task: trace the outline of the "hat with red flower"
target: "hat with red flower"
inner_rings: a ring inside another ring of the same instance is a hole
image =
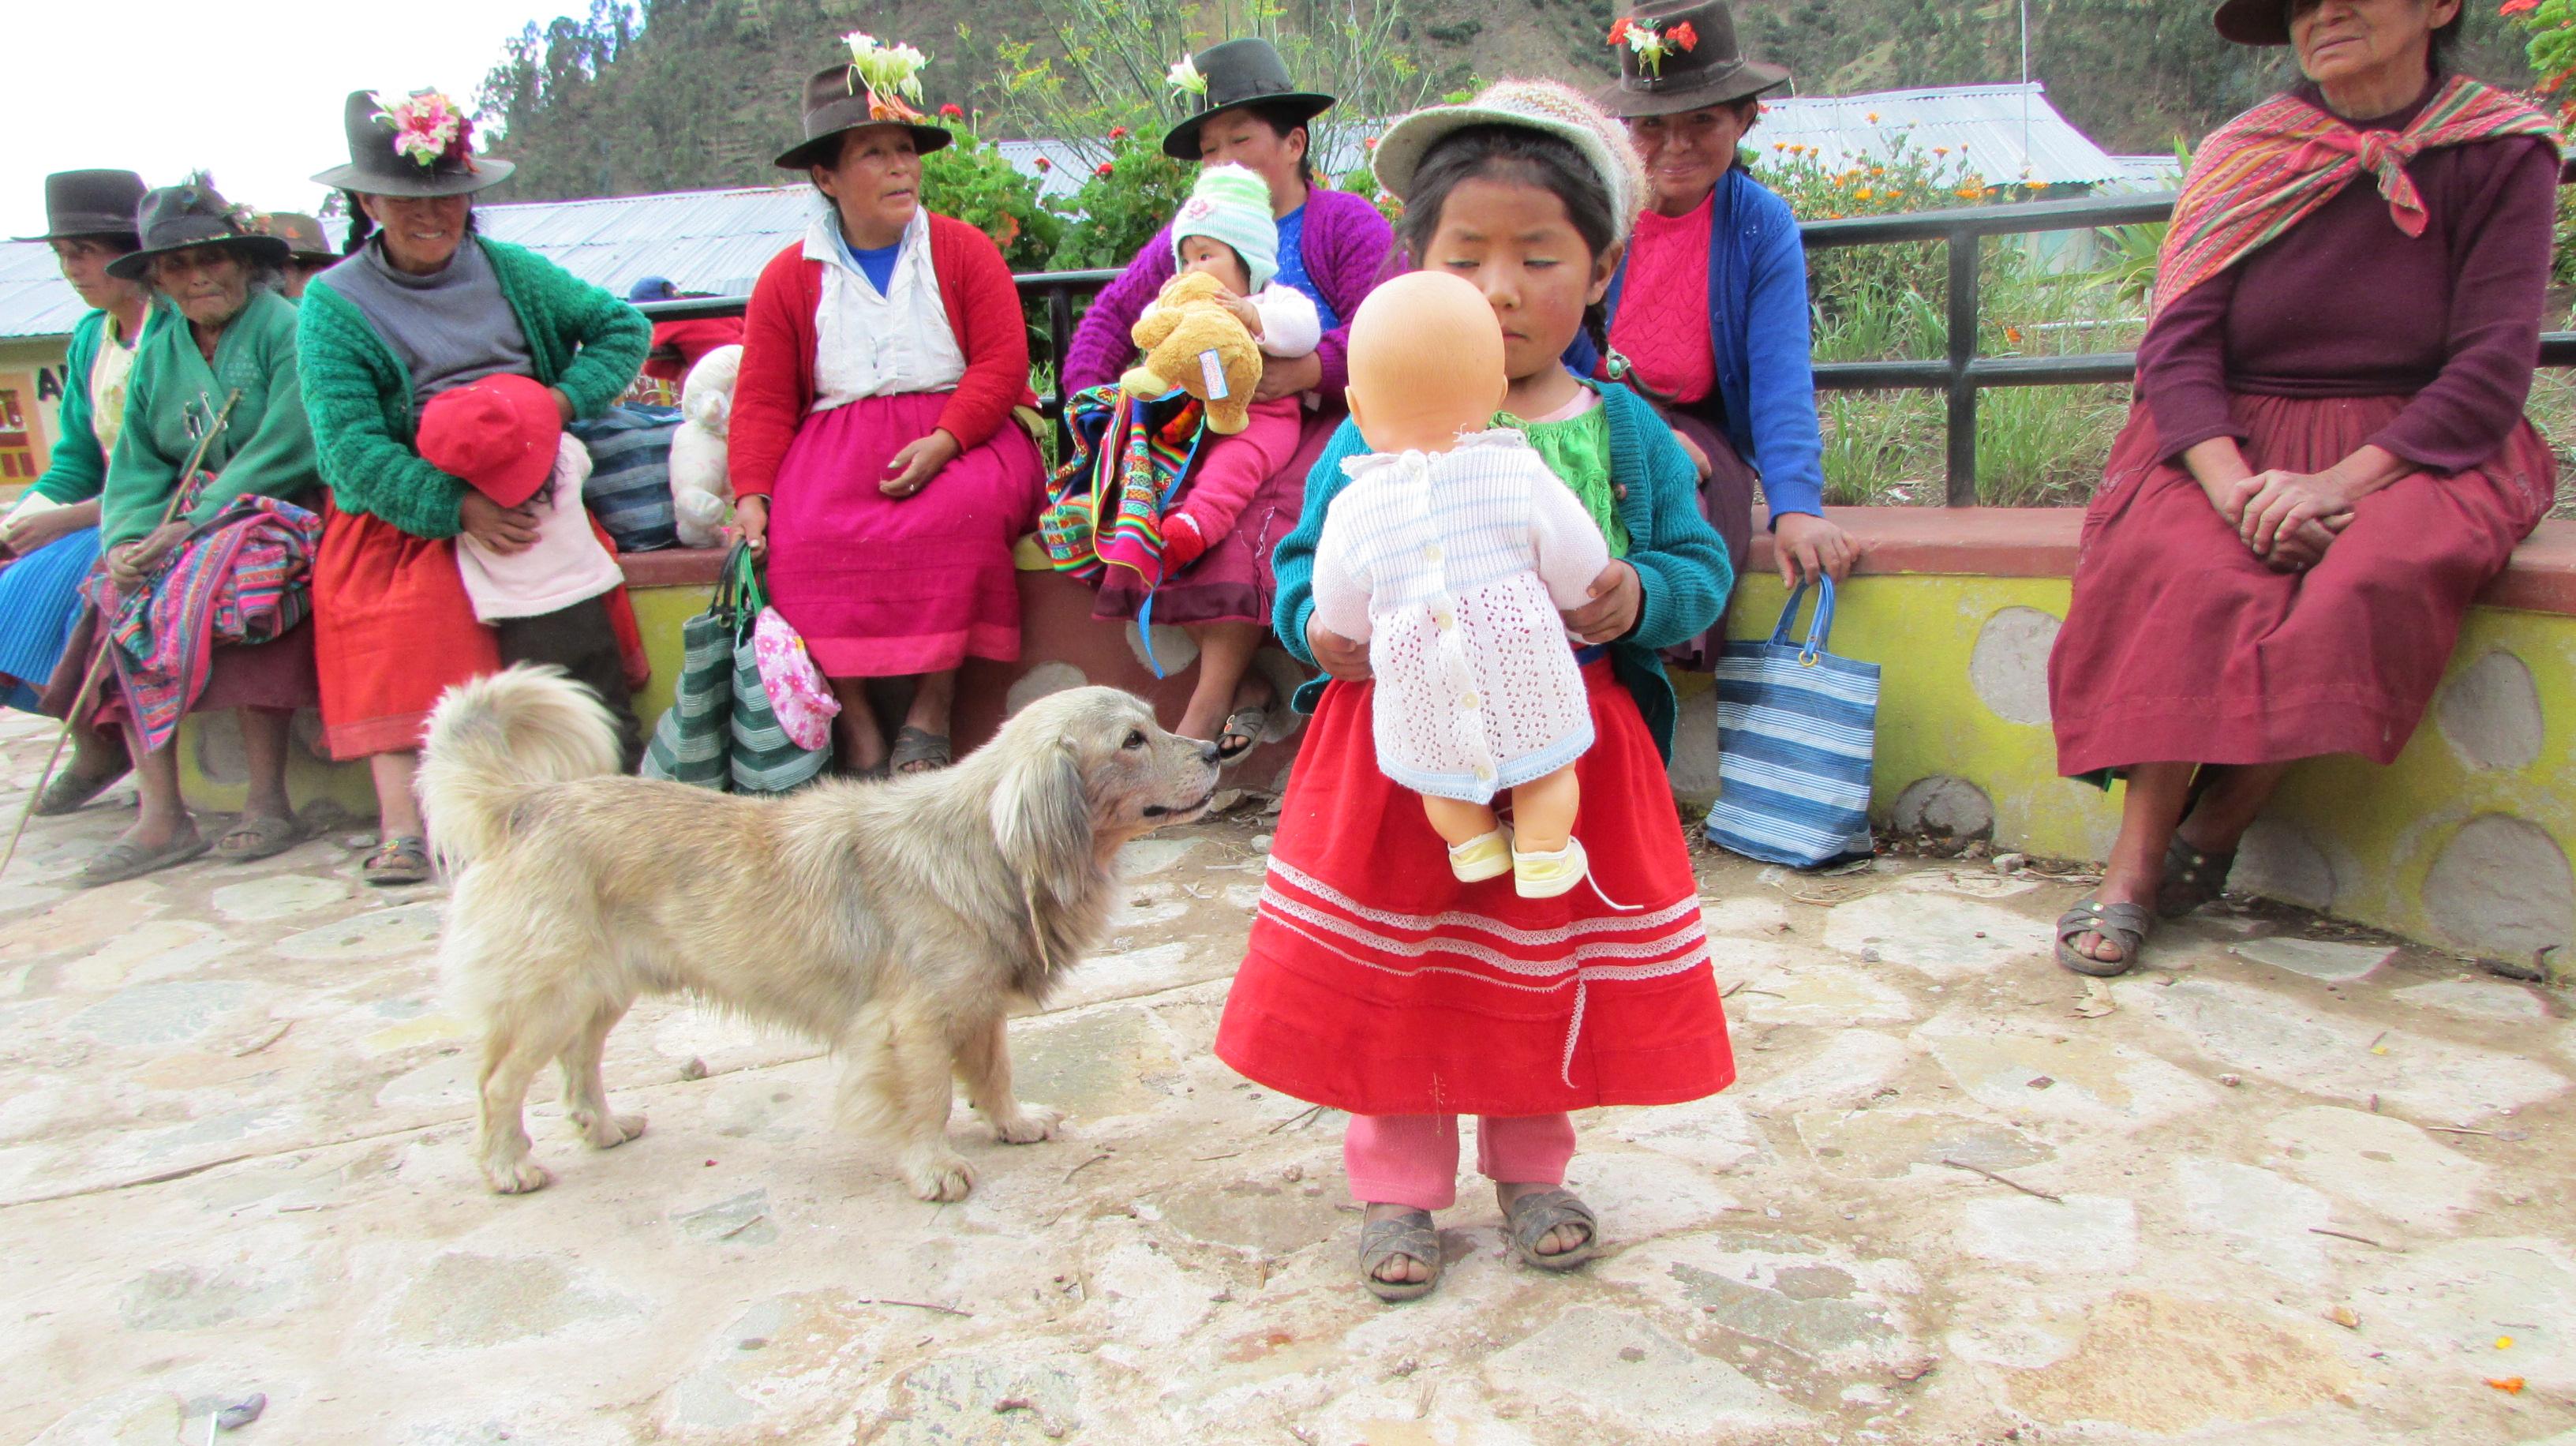
[[[1747,59],[1741,51],[1729,5],[1722,0],[1644,0],[1611,25],[1606,42],[1618,50],[1620,80],[1596,92],[1594,99],[1610,115],[1625,118],[1675,114],[1748,99],[1786,82],[1791,77],[1785,68]]]
[[[320,184],[363,194],[417,198],[470,194],[508,179],[515,167],[510,162],[479,156],[472,150],[473,124],[463,107],[443,92],[426,89],[399,96],[367,91],[351,92],[344,104],[344,123],[351,161],[312,176]]]

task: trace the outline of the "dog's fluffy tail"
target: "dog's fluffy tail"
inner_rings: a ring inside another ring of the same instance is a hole
[[[442,868],[452,870],[496,850],[509,832],[511,813],[529,787],[620,772],[621,756],[617,724],[595,694],[552,666],[518,665],[447,689],[431,714],[415,783],[430,827],[432,844]]]

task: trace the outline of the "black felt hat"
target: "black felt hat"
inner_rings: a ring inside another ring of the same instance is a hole
[[[47,224],[43,234],[12,238],[21,241],[67,240],[83,237],[132,237],[136,230],[136,210],[146,190],[143,180],[135,171],[90,169],[57,172],[45,178]]]
[[[1232,111],[1255,108],[1303,123],[1337,103],[1334,96],[1297,90],[1278,51],[1267,40],[1249,38],[1224,42],[1194,54],[1186,64],[1204,88],[1197,91],[1198,108],[1193,115],[1168,130],[1161,144],[1165,155],[1192,163],[1201,159],[1200,130],[1211,118]]]
[[[371,91],[351,92],[344,105],[344,125],[351,162],[314,175],[311,180],[327,186],[363,194],[409,198],[426,198],[470,194],[508,179],[516,167],[510,162],[471,154],[469,122],[459,134],[458,145],[424,163],[398,148],[400,132],[383,97]]]
[[[237,249],[255,264],[282,265],[289,256],[288,242],[257,229],[256,217],[227,203],[210,185],[194,181],[145,193],[135,218],[143,248],[111,260],[106,269],[110,275],[129,280],[144,280],[155,256],[195,247],[222,245]]]
[[[1729,7],[1723,0],[1644,0],[1612,32],[1622,73],[1619,80],[1595,93],[1594,101],[1611,115],[1626,118],[1676,114],[1751,98],[1790,79],[1787,69],[1744,57]],[[1662,42],[1652,63],[1629,37],[1641,29]],[[1676,31],[1691,42],[1684,47]]]
[[[773,164],[782,169],[801,170],[817,164],[829,165],[837,154],[837,138],[847,132],[874,125],[898,125],[911,133],[918,154],[945,148],[953,138],[949,130],[920,119],[899,103],[889,104],[875,95],[853,66],[843,64],[817,71],[805,84],[801,114],[804,140],[777,156]]]

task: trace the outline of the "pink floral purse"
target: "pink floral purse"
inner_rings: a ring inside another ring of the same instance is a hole
[[[774,607],[763,607],[753,629],[753,648],[763,688],[781,727],[793,743],[805,750],[824,749],[831,741],[831,723],[841,706],[814,664],[800,636]]]

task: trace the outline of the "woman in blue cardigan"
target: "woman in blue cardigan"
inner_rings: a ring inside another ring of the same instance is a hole
[[[1752,485],[1757,472],[1768,504],[1781,576],[1791,582],[1819,573],[1844,579],[1859,551],[1845,531],[1822,515],[1821,441],[1814,396],[1805,258],[1795,219],[1786,203],[1737,164],[1738,143],[1759,117],[1758,95],[1788,80],[1786,70],[1743,58],[1723,0],[1645,0],[1620,24],[1621,79],[1596,96],[1607,112],[1625,119],[1646,169],[1651,195],[1608,296],[1614,372],[1656,401],[1702,471],[1704,506],[1740,573],[1749,540]],[[1675,35],[1686,25],[1691,44],[1685,49]],[[1653,38],[1644,48],[1632,38],[1642,30]]]

